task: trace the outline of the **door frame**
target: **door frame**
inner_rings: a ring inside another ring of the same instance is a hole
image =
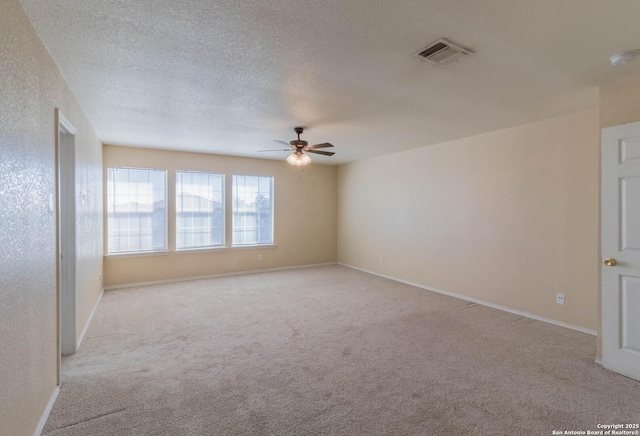
[[[76,250],[75,235],[76,231],[75,214],[75,139],[76,129],[57,107],[55,111],[56,173],[57,268],[58,341],[58,384],[60,384],[61,355],[74,354],[77,350],[76,325]]]

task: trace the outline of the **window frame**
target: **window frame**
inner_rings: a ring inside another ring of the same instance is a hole
[[[214,251],[226,249],[226,236],[227,230],[226,225],[227,221],[226,216],[226,174],[222,173],[217,173],[206,171],[184,170],[174,170],[175,180],[174,179],[175,188],[174,218],[175,230],[175,252],[178,253],[189,252]],[[179,248],[178,243],[178,173],[193,174],[203,174],[220,176],[222,180],[221,192],[222,196],[221,202],[222,206],[222,221],[221,225],[222,229],[222,239],[221,244],[196,247],[191,247]]]
[[[169,233],[169,204],[168,179],[169,171],[165,169],[126,166],[106,166],[105,178],[106,180],[105,187],[106,193],[105,197],[106,207],[105,209],[106,219],[105,225],[106,229],[105,257],[111,257],[142,256],[167,254],[170,252]],[[116,170],[132,170],[155,171],[164,173],[164,200],[165,204],[164,209],[164,248],[147,250],[138,250],[111,252],[109,246],[111,230],[109,224],[109,182],[110,184],[109,171],[113,169]]]
[[[255,247],[272,247],[276,246],[275,239],[275,177],[271,175],[239,174],[232,174],[231,187],[231,226],[230,230],[231,234],[231,248],[234,249],[250,248]],[[235,224],[234,220],[235,214],[234,203],[235,197],[234,193],[235,185],[234,181],[235,177],[243,177],[266,178],[270,178],[270,198],[271,202],[270,213],[270,228],[271,238],[270,242],[262,243],[253,243],[239,244],[234,241],[234,236]]]

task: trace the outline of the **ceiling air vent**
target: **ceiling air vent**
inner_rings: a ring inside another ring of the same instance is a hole
[[[415,55],[422,59],[437,65],[444,66],[462,57],[472,54],[474,53],[470,50],[459,46],[450,42],[443,38],[433,43],[419,51]]]

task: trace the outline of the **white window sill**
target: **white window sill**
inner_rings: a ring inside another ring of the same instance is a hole
[[[162,256],[169,255],[173,253],[178,254],[186,254],[226,251],[230,249],[235,250],[251,249],[276,248],[278,244],[255,244],[251,245],[243,245],[212,247],[181,249],[173,251],[166,250],[158,251],[129,252],[105,254],[104,258],[123,258],[134,257],[157,256]]]
[[[277,247],[277,244],[256,244],[252,245],[235,245],[231,246],[232,251],[233,250],[240,249],[254,249],[269,248],[273,248]]]
[[[131,257],[154,256],[161,256],[170,254],[169,250],[164,250],[160,251],[151,251],[133,252],[111,253],[105,255],[106,258],[120,258]]]
[[[210,247],[194,248],[176,249],[175,252],[177,254],[198,253],[209,252],[226,251],[230,248],[226,246],[218,246],[216,247]]]

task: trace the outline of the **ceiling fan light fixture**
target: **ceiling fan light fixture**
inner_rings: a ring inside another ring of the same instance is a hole
[[[297,157],[295,153],[293,153],[287,157],[286,161],[292,165],[296,165],[297,159]]]
[[[630,50],[626,51],[620,52],[610,57],[610,62],[612,66],[616,66],[632,62],[640,55],[640,50]]]
[[[294,152],[290,155],[286,159],[289,164],[296,166],[303,166],[307,165],[311,162],[311,158],[306,154],[298,154]]]

